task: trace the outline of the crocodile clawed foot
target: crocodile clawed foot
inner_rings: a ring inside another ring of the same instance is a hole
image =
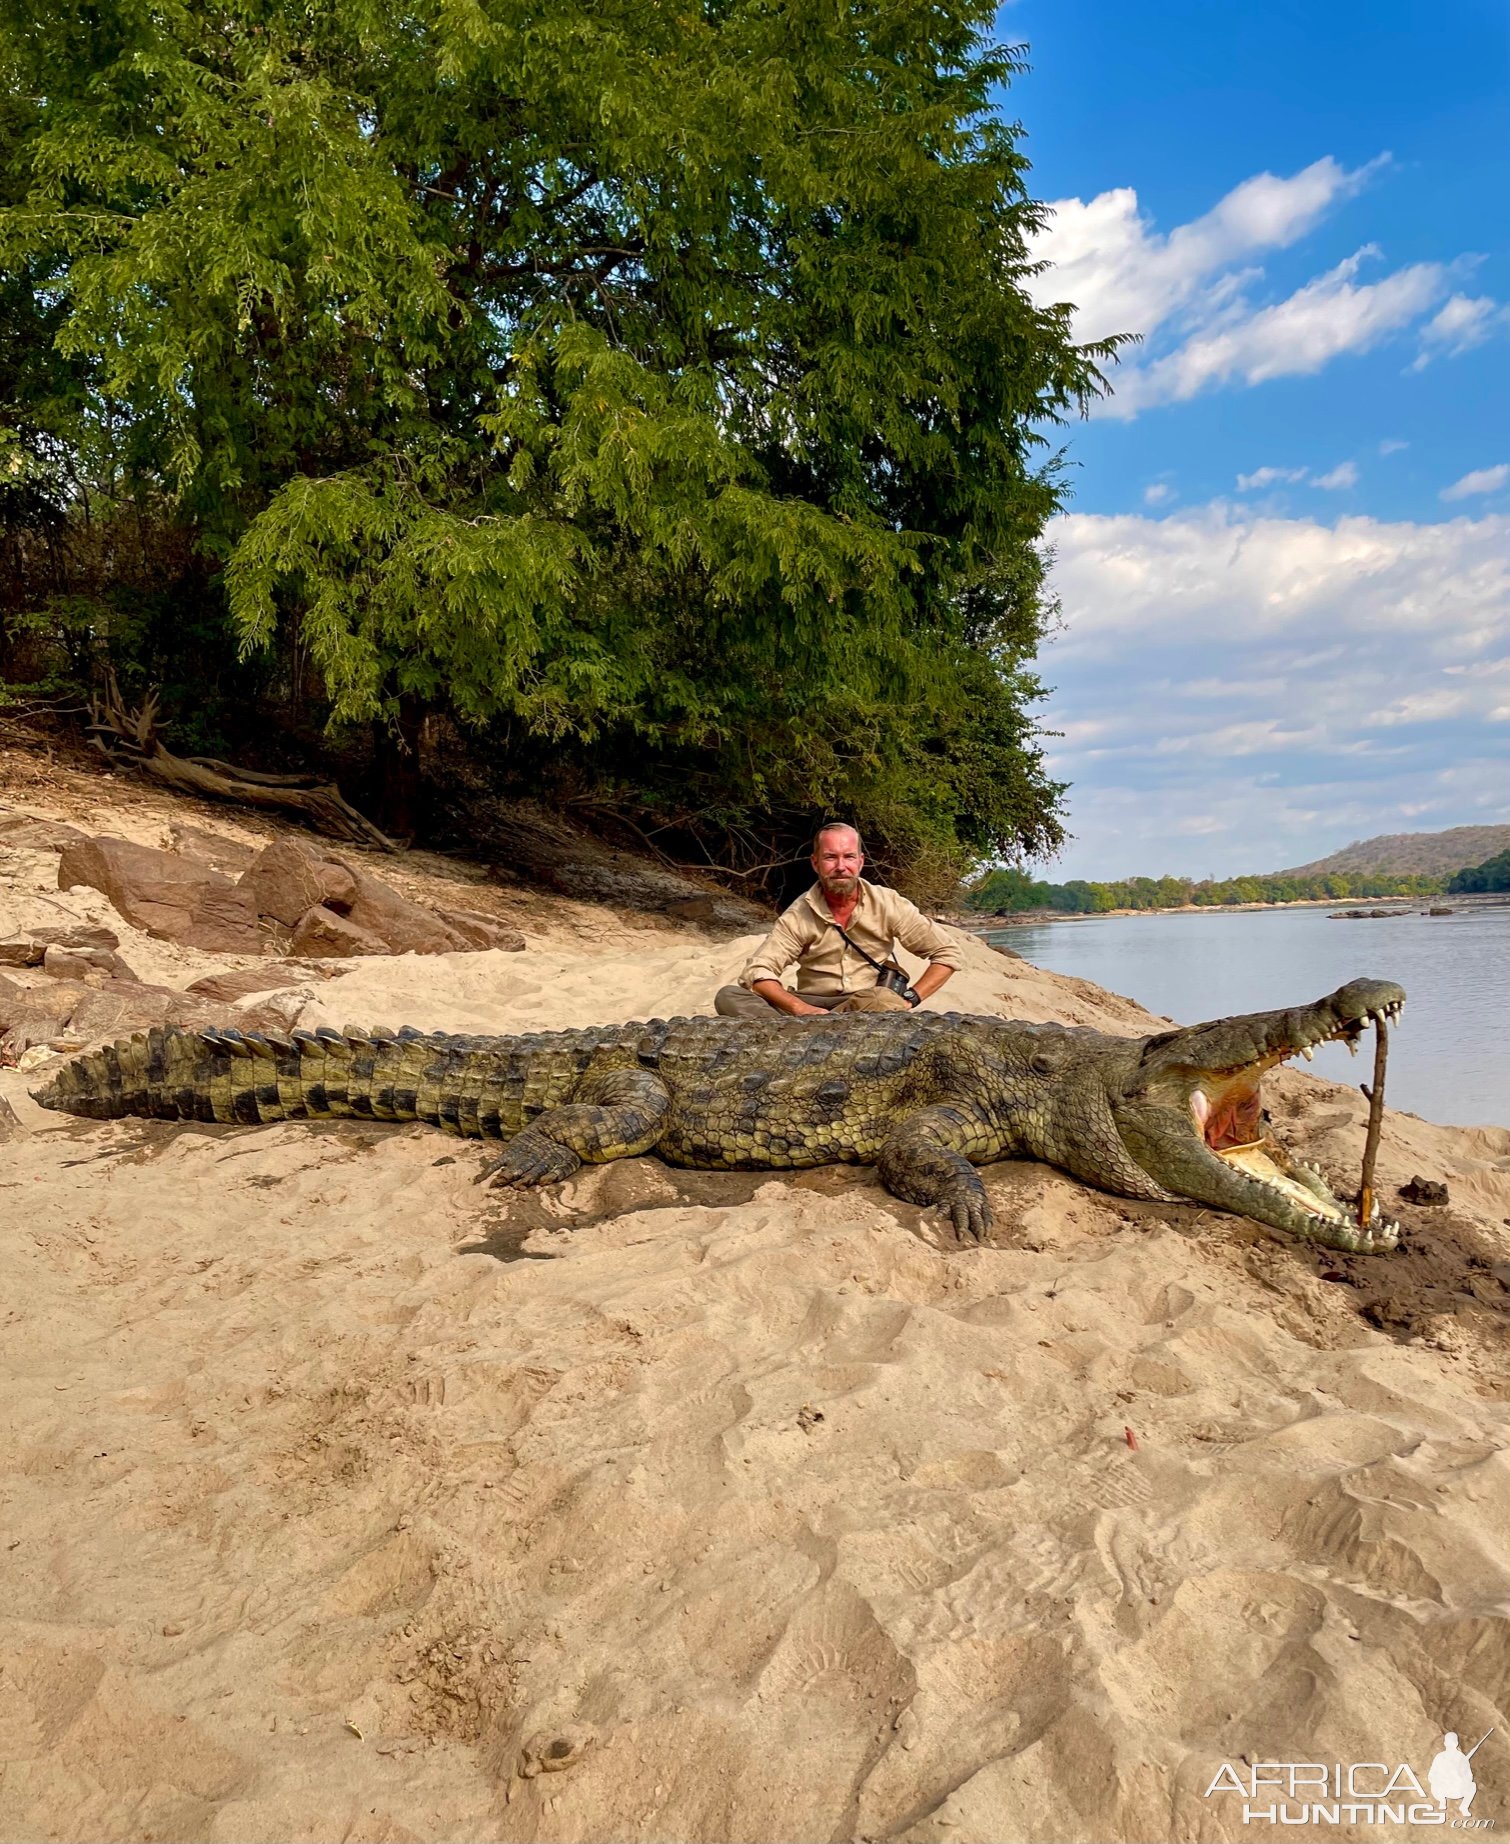
[[[533,1134],[528,1129],[511,1140],[498,1157],[486,1163],[478,1174],[476,1183],[486,1182],[495,1187],[538,1187],[568,1179],[580,1168],[581,1162],[577,1154],[542,1134]]]
[[[935,1208],[949,1221],[957,1237],[963,1242],[979,1243],[985,1240],[991,1228],[991,1211],[982,1187],[961,1186],[936,1200]]]

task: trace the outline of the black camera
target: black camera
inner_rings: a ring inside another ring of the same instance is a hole
[[[906,972],[899,967],[887,965],[878,969],[876,982],[877,988],[891,991],[901,997],[910,1005],[915,1006],[920,1002],[919,997],[910,984]]]

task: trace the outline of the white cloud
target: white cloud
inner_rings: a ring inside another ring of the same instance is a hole
[[[1359,471],[1355,463],[1348,459],[1340,463],[1323,475],[1313,475],[1307,467],[1291,468],[1264,466],[1249,474],[1238,474],[1236,483],[1239,491],[1244,492],[1259,490],[1278,484],[1295,484],[1306,482],[1319,489],[1330,490],[1349,488],[1357,484]]]
[[[1250,474],[1238,474],[1236,483],[1239,491],[1259,490],[1278,483],[1296,483],[1306,480],[1309,470],[1305,468],[1284,468],[1264,465]]]
[[[1379,442],[1378,451],[1382,458],[1408,449],[1410,445],[1408,441],[1392,438],[1388,438]]]
[[[1387,726],[1431,722],[1458,715],[1470,709],[1470,696],[1463,691],[1443,688],[1428,692],[1403,695],[1378,712],[1375,722]]]
[[[1409,370],[1421,371],[1437,356],[1456,357],[1488,340],[1496,322],[1505,320],[1505,313],[1491,297],[1470,297],[1456,292],[1421,330],[1421,350]]]
[[[1135,515],[1071,514],[1054,522],[1055,586],[1064,603],[1067,631],[1054,645],[1054,655],[1101,648],[1121,632],[1172,643],[1230,637],[1235,624],[1246,641],[1284,634],[1302,649],[1295,661],[1300,671],[1327,677],[1349,670],[1348,635],[1414,634],[1433,638],[1450,664],[1460,639],[1472,653],[1497,657],[1510,639],[1510,516],[1420,524],[1349,516],[1329,525],[1313,519],[1256,517],[1219,504],[1155,520]]]
[[[1150,506],[1158,505],[1166,502],[1174,496],[1175,489],[1168,483],[1158,482],[1150,485],[1143,492],[1144,503]]]
[[[1067,623],[1041,661],[1053,692],[1043,722],[1070,734],[1049,741],[1051,769],[1070,782],[1069,821],[1077,840],[1055,875],[1111,876],[1135,871],[1226,874],[1304,862],[1366,834],[1510,818],[1510,786],[1503,773],[1510,635],[1510,514],[1424,523],[1263,517],[1218,504],[1156,517],[1071,515],[1056,521],[1054,580]]]
[[[1449,271],[1439,263],[1419,263],[1394,272],[1371,284],[1355,280],[1364,262],[1379,252],[1368,245],[1275,305],[1256,309],[1240,304],[1208,328],[1195,333],[1174,351],[1142,367],[1121,373],[1106,413],[1127,418],[1154,404],[1188,400],[1205,390],[1237,380],[1252,385],[1282,376],[1311,375],[1342,354],[1367,351],[1412,323],[1440,297]]]
[[[1456,275],[1472,261],[1415,263],[1363,282],[1361,265],[1381,252],[1370,244],[1279,300],[1258,299],[1265,275],[1254,259],[1290,246],[1314,230],[1331,208],[1358,193],[1390,158],[1383,156],[1350,170],[1329,155],[1287,178],[1261,173],[1232,188],[1209,212],[1164,234],[1156,229],[1130,186],[1053,203],[1045,227],[1032,241],[1031,256],[1047,266],[1026,284],[1037,302],[1072,302],[1071,328],[1082,341],[1133,333],[1145,344],[1126,351],[1113,374],[1114,394],[1095,413],[1127,419],[1154,405],[1183,401],[1210,389],[1317,372],[1342,354],[1365,352],[1415,326],[1420,330],[1416,371],[1437,356],[1455,356],[1482,342],[1510,314],[1489,297],[1450,292]]]
[[[1203,216],[1162,236],[1141,213],[1132,187],[1105,192],[1086,202],[1074,197],[1054,202],[1047,228],[1033,241],[1032,256],[1054,266],[1028,284],[1038,301],[1075,303],[1073,325],[1076,338],[1090,341],[1122,332],[1147,336],[1233,265],[1264,250],[1287,247],[1311,230],[1333,204],[1356,193],[1389,156],[1349,171],[1328,155],[1287,179],[1264,172],[1240,183]]]
[[[1477,495],[1493,493],[1510,481],[1510,464],[1499,464],[1487,468],[1471,471],[1449,486],[1441,490],[1439,497],[1445,501],[1454,501]]]

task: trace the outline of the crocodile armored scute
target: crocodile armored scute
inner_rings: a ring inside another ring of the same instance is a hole
[[[1354,1041],[1372,1020],[1397,1015],[1405,996],[1391,981],[1357,980],[1314,1004],[1137,1037],[952,1013],[864,1014],[761,1024],[703,1016],[515,1036],[453,1035],[383,1027],[278,1034],[155,1029],[70,1061],[34,1096],[42,1106],[92,1118],[148,1117],[236,1125],[349,1117],[429,1124],[461,1136],[506,1142],[485,1175],[510,1186],[560,1182],[584,1163],[654,1152],[671,1165],[709,1169],[792,1169],[838,1162],[873,1164],[894,1195],[944,1210],[962,1235],[984,1236],[991,1214],[977,1166],[1010,1156],[1040,1158],[1105,1191],[1153,1202],[1200,1202],[1331,1247],[1366,1252],[1393,1246],[1397,1228],[1381,1219],[1361,1226],[1311,1167],[1293,1159],[1268,1131],[1260,1100],[1263,1074],[1324,1040]]]

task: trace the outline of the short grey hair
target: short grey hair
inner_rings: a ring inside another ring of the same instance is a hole
[[[863,840],[858,828],[849,822],[836,820],[823,823],[814,835],[812,850],[812,855],[816,856],[820,848],[822,838],[830,832],[841,830],[853,833],[857,842],[857,846],[863,855]]]

